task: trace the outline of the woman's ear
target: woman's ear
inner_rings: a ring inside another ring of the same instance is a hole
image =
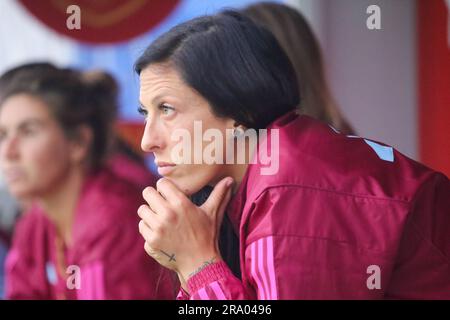
[[[246,127],[242,124],[236,121],[234,121],[233,127],[238,128],[239,128],[245,131],[246,129],[247,131],[247,127]]]
[[[91,128],[85,125],[81,125],[77,130],[76,134],[71,140],[70,145],[71,143],[70,150],[70,159],[73,164],[80,164],[84,162],[88,159],[91,146],[93,142],[93,132]]]
[[[232,133],[234,138],[238,138],[244,135],[246,130],[245,126],[242,125],[237,122],[234,122],[233,129]]]

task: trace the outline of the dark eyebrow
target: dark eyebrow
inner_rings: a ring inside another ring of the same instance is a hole
[[[36,125],[41,127],[45,125],[45,123],[43,120],[39,119],[26,119],[26,120],[21,122],[18,127],[19,131],[20,130],[24,128],[29,126]]]
[[[28,127],[32,126],[43,127],[46,125],[46,121],[45,121],[41,119],[28,118],[30,119],[26,119],[19,123],[19,124],[15,130],[20,131],[25,129]],[[0,131],[3,132],[8,132],[9,129],[13,129],[3,126],[0,125]]]
[[[159,94],[152,99],[151,104],[151,105],[156,106],[159,104],[158,102],[163,99],[163,98],[167,96],[167,94]],[[143,109],[148,109],[141,100],[140,102],[139,100],[140,107]]]

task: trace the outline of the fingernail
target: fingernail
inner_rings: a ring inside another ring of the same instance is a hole
[[[226,183],[226,187],[230,187],[233,183],[233,179],[231,178],[229,178]]]

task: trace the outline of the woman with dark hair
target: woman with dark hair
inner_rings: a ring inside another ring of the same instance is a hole
[[[154,41],[137,60],[135,68],[140,77],[140,112],[145,115],[146,125],[142,140],[142,150],[153,153],[161,178],[155,188],[149,187],[142,192],[146,203],[139,208],[139,230],[145,240],[145,251],[164,266],[177,272],[182,286],[178,299],[224,299],[417,298],[450,298],[449,258],[450,254],[450,183],[446,177],[411,160],[388,146],[358,137],[348,137],[335,131],[327,125],[295,111],[300,101],[295,72],[288,58],[270,32],[239,13],[227,11],[216,15],[200,17],[178,25]]]
[[[135,214],[140,201],[141,189],[154,182],[153,176],[139,163],[131,160],[116,150],[113,129],[117,108],[116,101],[117,88],[114,79],[103,73],[82,73],[69,69],[60,69],[49,64],[43,63],[18,67],[0,78],[0,164],[10,192],[19,199],[26,199],[34,203],[17,224],[6,264],[6,298],[11,299],[168,299],[174,297],[170,281],[165,280],[169,274],[153,261],[147,259],[142,249],[143,242],[136,230],[138,220]]]
[[[242,13],[272,32],[290,59],[298,77],[299,89],[302,94],[302,105],[300,112],[315,118],[331,125],[336,129],[344,134],[354,134],[353,130],[349,124],[343,116],[329,90],[325,76],[325,72],[320,47],[308,23],[301,13],[294,9],[284,4],[278,3],[262,2],[253,4],[242,10]]]

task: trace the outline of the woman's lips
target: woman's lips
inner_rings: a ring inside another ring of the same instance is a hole
[[[19,169],[8,169],[4,171],[4,173],[5,179],[7,183],[12,183],[23,178],[24,175],[23,170]]]
[[[159,162],[157,162],[158,172],[161,176],[167,175],[173,170],[176,165],[171,163]]]

